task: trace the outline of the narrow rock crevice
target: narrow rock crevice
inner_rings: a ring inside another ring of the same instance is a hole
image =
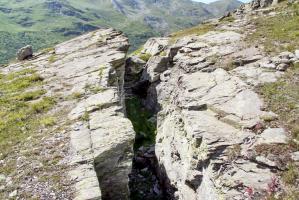
[[[132,122],[136,134],[134,148],[134,155],[132,169],[129,178],[130,200],[137,200],[141,199],[148,200],[157,200],[168,199],[164,183],[166,179],[159,177],[160,171],[158,163],[155,153],[155,138],[157,130],[157,114],[156,109],[149,109],[144,103],[150,99],[154,102],[157,102],[157,96],[155,95],[148,97],[149,91],[153,87],[150,82],[146,80],[144,81],[140,80],[142,75],[142,71],[136,74],[132,75],[132,66],[127,62],[125,78],[125,82],[126,110],[127,116]]]

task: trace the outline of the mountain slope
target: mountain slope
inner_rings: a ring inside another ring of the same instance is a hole
[[[239,7],[242,3],[240,1],[234,0],[218,0],[220,1],[212,2],[213,3],[209,4],[210,10],[211,8],[214,12],[212,13],[218,13],[220,15],[228,11],[234,10],[235,8]]]
[[[88,0],[84,1],[74,0],[28,0],[16,1],[4,0],[0,2],[0,19],[2,23],[0,26],[0,63],[4,63],[13,58],[17,49],[27,44],[32,44],[35,49],[45,48],[74,36],[102,27],[112,27],[123,31],[130,39],[133,49],[145,41],[149,37],[168,34],[170,32],[194,25],[206,19],[217,16],[223,13],[229,9],[237,8],[229,1],[228,5],[233,5],[220,9],[216,6],[193,2],[189,0],[143,0],[139,1],[135,0]]]

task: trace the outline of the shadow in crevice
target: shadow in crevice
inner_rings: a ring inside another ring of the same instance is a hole
[[[160,107],[157,102],[156,86],[145,81],[146,82],[139,82],[130,88],[130,95],[126,97],[126,106],[127,116],[131,121],[136,132],[134,148],[134,154],[132,170],[129,177],[130,200],[170,200],[174,199],[174,195],[175,189],[171,187],[170,182],[166,174],[165,168],[160,166],[156,157],[155,150],[155,138],[157,130],[157,112],[159,111]]]

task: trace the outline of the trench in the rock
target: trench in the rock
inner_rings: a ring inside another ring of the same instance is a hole
[[[161,172],[160,171],[155,153],[155,139],[157,128],[156,119],[157,121],[156,113],[147,109],[144,103],[147,96],[147,91],[150,85],[149,82],[139,82],[138,77],[134,77],[136,81],[134,84],[126,82],[125,84],[126,90],[126,110],[127,116],[132,122],[136,134],[134,148],[134,155],[132,169],[129,179],[130,199],[133,200],[158,200],[167,199],[166,190],[160,176],[157,175]],[[125,80],[129,80],[128,79],[125,74]],[[149,98],[155,98],[154,96]]]
[[[164,199],[163,189],[160,184],[157,174],[157,160],[155,154],[155,145],[156,123],[156,119],[155,114],[150,112],[143,106],[142,101],[139,96],[131,96],[126,99],[126,103],[127,115],[131,121],[135,130],[136,134],[134,148],[134,156],[133,160],[132,171],[129,177],[130,200],[138,200],[142,199],[149,200],[157,200]]]

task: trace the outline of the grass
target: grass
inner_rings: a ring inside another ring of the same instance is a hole
[[[201,24],[199,25],[194,27],[179,31],[170,35],[171,39],[171,43],[173,43],[177,40],[186,36],[195,35],[202,35],[210,31],[214,30],[214,25],[208,24]]]
[[[295,164],[291,163],[289,166],[287,171],[283,173],[282,178],[285,183],[291,185],[295,185],[297,181],[299,178],[299,171]]]
[[[133,125],[136,135],[134,147],[134,149],[137,149],[142,146],[147,146],[155,143],[156,131],[156,124],[152,122],[149,120],[152,116],[152,114],[143,107],[140,99],[139,99],[135,97],[126,100],[126,104],[127,114],[128,117],[131,121]]]
[[[277,53],[283,51],[293,51],[299,47],[299,39],[298,41],[299,33],[299,25],[298,27],[299,19],[299,4],[294,4],[286,7],[282,7],[283,13],[276,16],[270,17],[262,17],[255,20],[254,22],[256,30],[253,34],[248,36],[248,41],[250,44],[254,43],[263,45],[268,53]]]
[[[70,99],[81,99],[83,97],[83,93],[79,92],[74,92],[73,94],[72,92]]]
[[[57,111],[54,114],[51,109],[55,106],[56,102],[54,98],[46,96],[46,91],[41,89],[44,83],[43,78],[37,74],[35,70],[25,69],[17,72],[6,74],[0,74],[0,150],[1,148],[0,159],[4,161],[0,168],[0,173],[8,177],[12,177],[12,184],[5,187],[5,190],[0,190],[0,199],[9,199],[9,195],[13,190],[18,190],[18,198],[25,199],[38,199],[36,192],[19,189],[19,186],[23,184],[33,177],[38,178],[38,181],[30,185],[40,184],[44,179],[44,184],[50,185],[52,190],[56,192],[56,194],[69,193],[69,181],[66,175],[66,165],[59,163],[68,147],[64,145],[64,141],[53,139],[54,137],[66,128],[68,121],[65,117],[69,111],[65,110]],[[28,160],[28,164],[18,165],[20,157],[25,164]],[[59,126],[53,126],[59,124]]]
[[[39,98],[43,95],[47,93],[46,92],[45,90],[34,90],[36,91],[31,91],[23,93],[17,96],[16,95],[16,100],[23,101],[28,101],[35,100]]]
[[[148,53],[144,53],[146,54],[139,54],[139,58],[146,62],[152,57],[152,55]]]
[[[95,94],[105,91],[105,88],[102,88],[102,87],[89,84],[88,84],[84,86],[86,87],[84,88],[88,91],[89,91],[94,94]]]
[[[267,122],[277,124],[279,120],[278,126],[283,126],[290,132],[292,137],[288,145],[260,145],[256,147],[256,152],[259,154],[264,154],[266,155],[271,154],[276,156],[280,158],[282,163],[289,163],[289,167],[286,171],[282,173],[282,180],[286,185],[286,189],[283,195],[282,200],[296,200],[299,194],[297,188],[298,184],[298,180],[299,174],[298,169],[292,162],[288,154],[299,150],[299,86],[299,64],[295,64],[295,65],[291,67],[279,81],[272,83],[268,83],[263,85],[259,87],[258,91],[262,95],[265,102],[267,106],[267,109],[272,111],[278,115],[278,120]],[[276,199],[278,198],[272,197],[268,199]]]
[[[298,108],[299,102],[299,64],[295,64],[295,65],[291,67],[279,81],[272,83],[268,83],[263,85],[259,88],[259,92],[263,97],[269,110],[270,110],[279,115],[279,119],[287,129],[291,132],[294,139],[299,141],[299,106]]]
[[[142,52],[144,48],[142,45],[141,47],[140,47],[129,55],[132,56],[136,56],[138,57],[142,60],[146,62],[152,57],[152,55],[148,53],[142,53]]]
[[[201,6],[195,8],[189,4],[181,6],[199,15],[195,16],[187,14],[189,12],[179,10],[170,12],[165,12],[165,6],[162,8],[156,6],[156,4],[147,3],[146,7],[150,10],[151,15],[165,20],[169,26],[165,31],[165,28],[153,27],[144,21],[142,17],[137,17],[139,14],[129,18],[116,10],[113,6],[110,1],[105,0],[81,1],[59,1],[62,5],[61,10],[72,12],[72,16],[64,13],[59,13],[55,10],[49,8],[45,5],[46,1],[39,1],[25,0],[16,4],[8,0],[2,0],[0,3],[1,8],[13,9],[11,13],[4,13],[0,10],[0,19],[1,23],[0,32],[0,64],[4,64],[14,58],[16,50],[28,44],[32,45],[35,52],[52,46],[58,43],[90,31],[89,26],[92,30],[101,27],[112,27],[125,33],[130,40],[131,50],[137,49],[137,47],[143,44],[148,38],[153,37],[162,36],[167,31],[172,32],[183,28],[192,26],[199,23],[205,16]],[[125,11],[134,15],[136,10],[126,10],[130,7],[126,1]],[[183,1],[179,4],[187,4]],[[199,13],[193,10],[198,9]]]
[[[86,110],[84,113],[80,118],[82,121],[89,121],[90,117],[88,112]]]
[[[1,92],[0,101],[0,144],[1,152],[0,159],[6,156],[11,150],[13,146],[21,142],[35,132],[41,124],[39,118],[54,106],[55,102],[52,98],[48,97],[40,98],[45,94],[45,90],[37,90],[28,92],[26,91],[32,87],[42,86],[43,78],[38,75],[34,70],[28,70],[26,69],[21,71],[0,76],[0,94]],[[35,103],[30,101],[35,100]]]
[[[50,97],[45,97],[39,101],[35,103],[32,103],[30,106],[32,112],[35,113],[42,113],[51,109],[49,108],[52,108],[53,104],[54,106],[56,102],[55,102],[54,98]]]
[[[229,58],[225,64],[223,65],[223,69],[227,71],[230,71],[236,68],[237,67],[238,67],[234,61],[233,58]]]
[[[142,50],[143,52],[144,46],[143,45],[141,46],[130,54],[130,56],[135,56],[141,54]]]
[[[55,55],[51,55],[49,58],[49,63],[53,63],[56,62],[57,59]]]
[[[47,117],[42,118],[40,122],[42,126],[43,125],[45,127],[50,127],[55,125],[57,120],[55,117],[49,116],[45,116]]]
[[[238,144],[233,145],[229,150],[228,153],[228,161],[231,162],[237,159],[241,154],[241,146]]]
[[[220,20],[222,22],[234,22],[235,20],[236,19],[232,16],[227,16],[229,17],[225,17]]]

